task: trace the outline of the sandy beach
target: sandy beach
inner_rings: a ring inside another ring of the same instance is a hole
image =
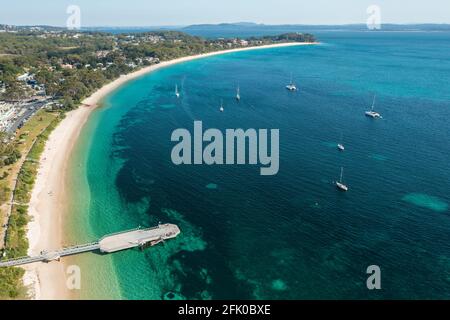
[[[233,52],[291,46],[308,45],[316,43],[285,43],[256,47],[242,48],[215,52],[181,58],[146,67],[132,73],[125,75],[106,85],[84,100],[82,105],[77,109],[67,113],[66,117],[50,135],[40,160],[40,164],[35,184],[33,189],[29,207],[29,214],[32,220],[28,225],[28,230],[27,234],[30,246],[28,251],[28,255],[35,255],[44,250],[51,250],[61,248],[64,239],[63,234],[63,221],[67,203],[67,198],[70,194],[65,182],[71,153],[83,127],[88,119],[91,113],[104,97],[128,81],[158,69],[179,63],[201,58]],[[71,299],[72,293],[66,288],[66,276],[64,261],[46,264],[42,263],[30,265],[25,267],[24,283],[29,287],[29,294],[34,299]]]

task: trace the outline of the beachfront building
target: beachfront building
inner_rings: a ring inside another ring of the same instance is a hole
[[[31,74],[27,72],[27,73],[22,74],[17,77],[17,81],[27,82],[33,80],[34,80],[34,75]]]
[[[65,64],[60,64],[61,68],[66,69],[72,69],[75,67],[71,64],[67,63]]]

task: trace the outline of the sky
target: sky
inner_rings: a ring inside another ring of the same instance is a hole
[[[177,26],[206,23],[241,22],[252,22],[270,24],[337,24],[366,23],[368,16],[366,10],[371,5],[378,5],[381,10],[381,23],[450,23],[450,0],[288,0],[132,0],[0,0],[0,24],[27,25],[42,25],[65,26],[69,16],[66,12],[68,5],[78,5],[81,12],[81,27],[98,26]]]

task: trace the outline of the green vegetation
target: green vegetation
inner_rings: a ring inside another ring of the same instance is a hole
[[[0,168],[4,166],[10,165],[14,163],[19,159],[21,155],[15,144],[9,143],[8,142],[8,137],[6,133],[0,132]],[[0,179],[2,179],[6,177],[3,172],[3,175],[0,175]]]
[[[297,42],[314,41],[314,36],[307,34],[290,33],[278,36],[253,37],[246,40],[240,39],[204,39],[175,31],[153,32],[114,35],[106,33],[94,32],[87,32],[79,33],[62,29],[33,31],[19,28],[17,33],[0,32],[0,82],[4,85],[5,91],[2,96],[4,100],[17,100],[32,96],[36,91],[26,87],[17,79],[17,75],[27,72],[33,75],[37,83],[45,89],[45,93],[61,101],[64,109],[69,110],[77,106],[83,98],[89,95],[98,88],[124,74],[141,67],[184,56],[249,46],[255,46],[285,42]]]
[[[11,191],[12,190],[8,187],[4,185],[0,186],[0,203],[6,202],[8,200],[8,196]],[[6,171],[5,173],[7,174]]]
[[[287,33],[275,36],[265,36],[261,38],[266,41],[279,42],[314,42],[316,41],[315,37],[311,34],[295,33],[291,32],[293,33]],[[252,39],[257,40],[257,38],[250,38],[252,41]]]
[[[0,299],[12,299],[22,297],[26,297],[26,293],[22,283],[22,278],[24,274],[24,270],[20,268],[0,268]]]
[[[56,127],[63,115],[57,115],[42,111],[37,114],[27,125],[38,129],[37,121],[48,125],[36,138],[34,143],[28,153],[26,158],[21,167],[18,175],[16,188],[14,191],[14,204],[8,222],[8,227],[6,235],[4,253],[6,259],[19,257],[27,255],[28,243],[26,236],[26,228],[29,221],[28,212],[28,206],[38,167],[38,161],[43,151],[49,135]],[[20,268],[0,268],[0,299],[26,298],[26,291],[23,286],[22,279],[24,271]],[[0,193],[4,197],[0,201],[2,202],[7,200],[10,189],[5,186],[6,191]],[[26,135],[34,135],[31,133],[26,134],[21,134],[18,138],[22,138]]]

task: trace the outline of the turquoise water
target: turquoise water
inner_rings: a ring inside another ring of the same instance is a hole
[[[449,150],[450,132],[450,33],[330,33],[319,35],[323,45],[240,52],[184,63],[152,73],[127,84],[106,99],[103,107],[95,111],[79,143],[75,179],[79,189],[74,195],[73,214],[77,216],[76,228],[85,239],[138,226],[152,226],[161,221],[178,224],[183,232],[178,238],[144,251],[132,250],[109,256],[88,255],[90,270],[104,270],[97,283],[86,286],[85,297],[119,297],[129,299],[312,299],[448,298],[450,293],[450,196]],[[259,166],[174,166],[170,159],[172,130],[179,128],[192,129],[194,120],[202,120],[205,128],[280,128],[280,170],[277,176],[259,176]],[[366,290],[366,268],[374,263],[382,269],[382,291]],[[338,192],[332,183],[338,178],[341,165],[345,167],[345,180],[351,190],[347,193]],[[384,117],[374,122],[363,116],[377,94],[376,108]],[[292,73],[301,91],[293,94],[284,89]],[[336,148],[342,134],[346,151],[340,154]],[[238,82],[241,89],[242,102],[233,100]],[[174,87],[177,82],[182,94],[178,101],[174,96]],[[221,98],[226,112],[218,112]]]

